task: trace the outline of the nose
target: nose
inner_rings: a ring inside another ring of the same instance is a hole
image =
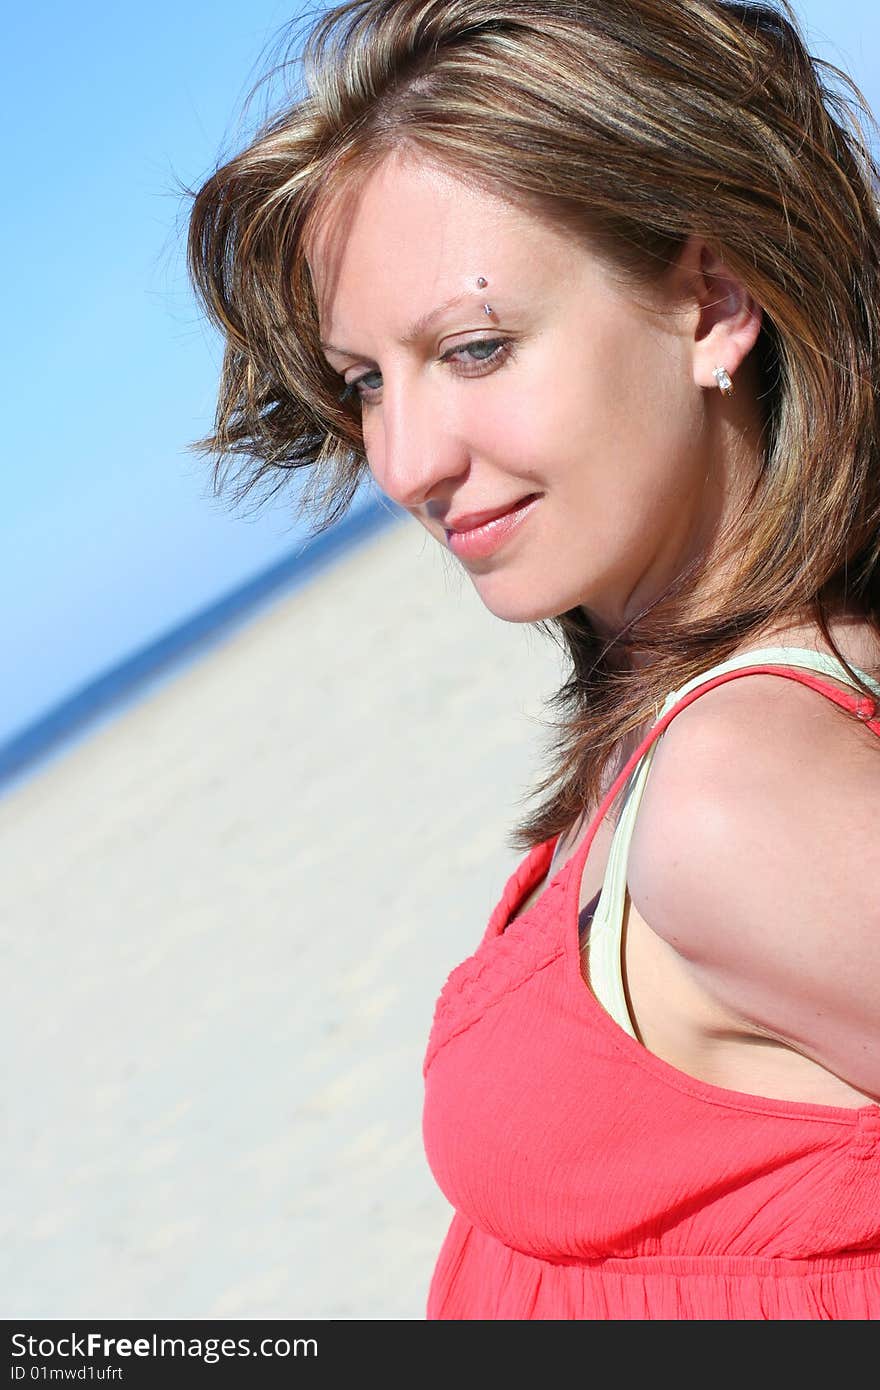
[[[469,450],[454,422],[444,416],[441,402],[425,383],[391,383],[386,376],[383,380],[381,405],[364,411],[364,442],[370,469],[377,484],[387,496],[404,508],[414,510],[448,494],[451,486],[467,472],[470,462]]]

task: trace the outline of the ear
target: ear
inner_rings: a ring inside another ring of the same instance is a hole
[[[762,309],[730,270],[701,238],[690,237],[685,245],[679,267],[686,278],[691,299],[697,309],[693,336],[692,355],[694,383],[705,388],[718,388],[713,374],[714,368],[723,367],[732,378],[756,343],[762,323]]]

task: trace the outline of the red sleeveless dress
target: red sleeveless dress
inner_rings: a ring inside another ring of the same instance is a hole
[[[799,680],[862,717],[880,735],[867,702],[806,673],[758,664],[719,676],[685,696],[657,723],[608,792],[582,844],[529,909],[507,925],[515,908],[547,872],[555,839],[534,847],[509,878],[476,953],[453,970],[438,1000],[425,1059],[424,1141],[429,1165],[455,1211],[430,1283],[428,1319],[715,1319],[873,1319],[880,1316],[880,1104],[846,1108],[763,1098],[700,1082],[653,1055],[618,1025],[591,994],[579,972],[578,899],[584,863],[597,827],[641,756],[679,711],[714,685],[757,671]]]

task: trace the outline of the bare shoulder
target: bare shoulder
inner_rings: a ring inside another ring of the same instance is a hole
[[[865,847],[874,844],[873,828],[864,821],[880,788],[880,736],[860,720],[811,687],[789,677],[757,674],[731,681],[705,692],[676,716],[661,739],[645,798],[662,783],[668,797],[678,797],[677,809],[684,815],[701,797],[703,814],[710,810],[722,818],[724,831],[736,831],[737,813],[742,813],[742,830],[754,833],[763,823],[771,829],[791,826],[793,814],[800,828],[813,824],[824,831],[841,815],[863,825]],[[839,835],[829,834],[829,851],[841,840]]]
[[[647,924],[683,957],[706,990],[751,1027],[800,1050],[866,1093],[880,1096],[880,841],[875,814],[880,801],[880,736],[813,689],[783,676],[750,675],[707,691],[674,718],[657,749],[633,835],[628,879],[632,900]]]

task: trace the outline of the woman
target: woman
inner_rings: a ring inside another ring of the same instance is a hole
[[[193,281],[228,343],[212,450],[218,464],[244,455],[243,490],[309,467],[328,522],[342,512],[364,470],[459,560],[488,608],[503,621],[537,623],[564,642],[571,662],[544,800],[515,834],[525,858],[508,882],[475,954],[453,972],[440,995],[425,1061],[425,1139],[432,1170],[455,1210],[428,1295],[429,1318],[867,1319],[880,1315],[880,852],[873,821],[880,794],[880,436],[880,247],[875,168],[839,89],[826,86],[787,6],[663,0],[355,0],[318,20],[304,49],[309,88],[197,193],[189,235]]]

